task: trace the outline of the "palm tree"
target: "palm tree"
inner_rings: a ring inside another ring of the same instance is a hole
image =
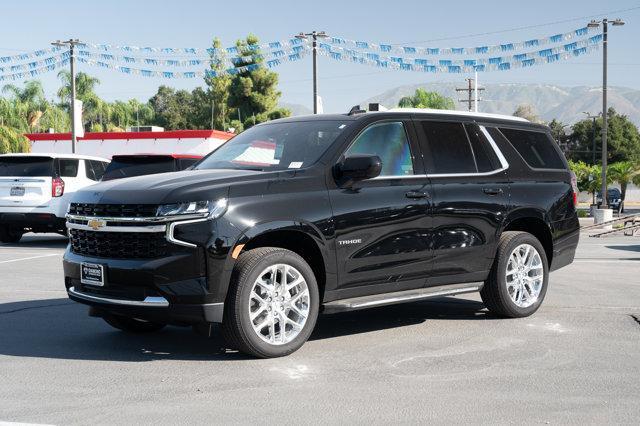
[[[621,188],[621,211],[624,212],[624,202],[626,194],[627,186],[633,179],[635,174],[639,173],[638,167],[631,162],[627,161],[613,163],[609,168],[609,173],[611,176],[611,180],[619,183]]]
[[[98,112],[100,103],[102,102],[95,92],[95,88],[99,85],[100,81],[96,78],[82,72],[78,72],[75,77],[76,89],[76,98],[83,102],[83,124],[90,129],[93,123],[98,122],[99,115]],[[58,73],[58,78],[62,81],[63,85],[58,91],[58,96],[63,104],[61,106],[68,111],[71,98],[71,75],[69,71],[63,70]]]
[[[7,125],[25,131],[33,132],[37,127],[46,107],[47,103],[42,85],[40,81],[31,80],[24,82],[24,89],[12,84],[3,86],[2,93],[11,95],[10,100],[5,100],[0,107],[8,113],[3,113],[3,123],[6,117]]]

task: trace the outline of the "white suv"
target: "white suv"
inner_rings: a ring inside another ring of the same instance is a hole
[[[75,191],[95,183],[100,180],[109,161],[102,158],[70,154],[0,154],[0,242],[18,242],[25,232],[54,232],[66,234],[65,217],[71,196]]]

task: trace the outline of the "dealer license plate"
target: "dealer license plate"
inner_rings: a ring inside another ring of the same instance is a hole
[[[81,283],[83,284],[97,286],[104,286],[104,266],[99,264],[87,263],[81,263]]]

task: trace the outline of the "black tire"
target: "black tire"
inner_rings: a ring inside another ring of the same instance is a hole
[[[317,282],[311,268],[301,256],[289,250],[273,247],[262,247],[245,252],[239,257],[233,272],[225,304],[225,310],[222,328],[222,335],[228,347],[259,358],[269,358],[285,356],[299,349],[308,339],[315,326],[319,310],[319,295]],[[262,340],[254,330],[249,314],[249,305],[252,288],[260,273],[270,266],[277,264],[284,264],[295,267],[305,279],[309,293],[309,313],[302,329],[290,342],[279,345],[271,344]]]
[[[0,226],[0,242],[5,243],[15,243],[19,242],[23,234],[24,233],[22,229],[6,226]]]
[[[105,315],[103,318],[108,324],[115,328],[126,332],[139,334],[144,333],[148,333],[158,331],[165,327],[166,324],[151,322],[123,316],[115,315]]]
[[[495,259],[490,274],[481,291],[481,297],[486,307],[494,314],[502,317],[515,318],[525,317],[533,314],[539,307],[543,301],[547,291],[549,275],[548,266],[548,262],[544,248],[538,239],[534,236],[526,232],[514,231],[506,231],[501,235]],[[516,247],[522,244],[528,244],[534,247],[540,256],[542,263],[544,276],[542,286],[538,298],[531,306],[525,307],[518,306],[510,297],[507,288],[506,277],[506,273],[509,257]]]

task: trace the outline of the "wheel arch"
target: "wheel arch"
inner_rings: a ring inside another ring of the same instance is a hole
[[[536,210],[520,210],[511,215],[505,220],[502,232],[509,231],[521,231],[530,233],[538,239],[544,248],[549,267],[551,267],[553,259],[553,236],[552,231],[545,216],[544,212]]]
[[[321,303],[324,296],[324,292],[328,282],[330,287],[335,279],[335,259],[330,256],[329,245],[320,231],[311,224],[298,221],[265,223],[254,226],[244,232],[235,244],[230,256],[230,261],[235,264],[236,258],[243,252],[260,247],[277,247],[290,250],[299,255],[307,262],[313,271],[317,281]]]

